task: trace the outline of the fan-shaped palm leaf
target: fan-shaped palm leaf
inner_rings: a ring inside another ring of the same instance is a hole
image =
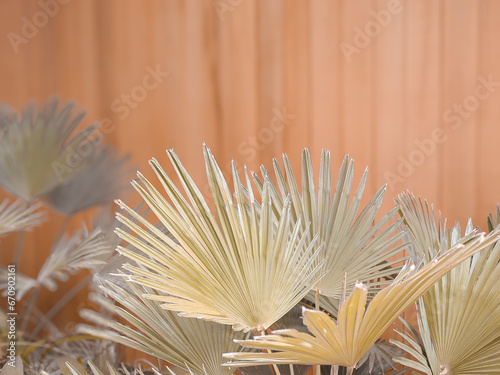
[[[400,212],[406,230],[402,231],[405,233],[409,252],[414,264],[421,265],[426,264],[440,254],[444,252],[457,243],[464,243],[474,235],[478,231],[473,229],[472,223],[469,219],[466,229],[464,238],[462,237],[460,224],[457,222],[451,230],[446,227],[446,220],[441,220],[441,214],[439,211],[437,219],[432,206],[429,208],[428,202],[417,199],[410,192],[399,195],[395,202],[401,207]]]
[[[405,245],[399,243],[403,235],[395,233],[399,222],[391,222],[397,212],[397,208],[392,210],[380,220],[374,223],[376,215],[382,203],[386,187],[381,187],[358,216],[358,211],[365,186],[367,172],[366,169],[350,203],[350,199],[355,164],[346,156],[343,161],[334,190],[331,187],[330,151],[322,150],[321,162],[317,190],[309,151],[305,149],[302,155],[302,188],[300,193],[299,185],[295,179],[292,168],[287,156],[283,156],[284,160],[285,174],[275,158],[274,169],[277,181],[277,188],[273,186],[271,190],[273,207],[277,215],[283,210],[283,204],[289,194],[292,198],[291,222],[295,224],[298,219],[302,218],[301,230],[305,230],[308,241],[319,234],[318,244],[325,242],[323,256],[317,260],[325,259],[322,270],[326,275],[315,286],[321,294],[337,298],[340,297],[344,276],[347,271],[347,290],[351,292],[356,281],[379,287],[390,283],[386,276],[397,273],[400,267],[392,267],[396,262],[388,262],[389,258],[401,252]],[[254,174],[254,179],[261,192],[264,185],[261,180]],[[264,179],[269,179],[267,171],[261,168]],[[310,222],[310,227],[305,225]]]
[[[102,287],[105,293],[122,306],[112,304],[108,299],[98,295],[94,295],[94,300],[102,307],[134,326],[135,329],[127,325],[120,323],[113,318],[105,317],[90,310],[82,310],[81,315],[85,318],[110,329],[97,328],[86,325],[77,326],[79,331],[98,337],[111,340],[136,349],[167,361],[199,375],[231,374],[232,370],[220,366],[223,361],[222,353],[238,349],[238,345],[232,341],[236,338],[243,338],[243,334],[234,332],[229,326],[201,320],[181,317],[174,313],[163,309],[156,302],[144,297],[144,295],[158,295],[151,289],[128,281],[126,289],[108,281],[107,287]]]
[[[89,233],[85,227],[68,239],[63,239],[56,244],[39,273],[37,278],[38,282],[42,284],[48,289],[53,291],[57,289],[56,279],[63,280],[67,280],[67,274],[75,271],[79,269],[88,269],[93,270],[97,267],[105,263],[105,259],[110,256],[114,249],[110,247],[106,237],[102,231],[98,228]]]
[[[87,141],[98,125],[91,125],[82,130],[72,137],[73,132],[84,117],[84,112],[73,115],[74,106],[73,102],[68,102],[59,110],[59,100],[55,98],[48,101],[41,109],[37,111],[33,101],[28,105],[20,117],[3,116],[1,121],[8,122],[0,126],[3,130],[0,137],[0,184],[13,194],[27,201],[46,193],[57,186],[84,165],[85,155],[78,154],[79,147]]]
[[[425,309],[422,309],[421,299],[416,303],[417,307],[417,320],[419,329],[419,333],[406,321],[401,316],[400,318],[408,332],[402,332],[399,330],[394,330],[408,343],[404,343],[396,340],[391,340],[392,344],[397,346],[407,353],[411,355],[414,359],[396,356],[393,358],[395,362],[400,363],[408,368],[412,368],[422,372],[428,375],[439,375],[441,371],[441,367],[437,358],[435,350],[432,343],[425,313]]]
[[[181,312],[185,316],[202,318],[233,325],[235,329],[254,330],[266,329],[299,302],[320,278],[319,269],[321,265],[314,266],[318,252],[313,253],[315,239],[306,242],[306,235],[299,236],[300,220],[293,227],[290,223],[289,199],[284,204],[279,221],[274,220],[269,193],[270,183],[266,181],[262,190],[262,206],[255,201],[248,176],[246,177],[249,200],[245,199],[244,188],[233,164],[233,175],[236,203],[211,152],[206,147],[204,151],[208,179],[217,216],[211,212],[201,193],[172,150],[168,155],[184,189],[187,201],[155,160],[151,160],[151,165],[162,183],[172,204],[165,199],[148,180],[139,174],[144,187],[134,182],[134,186],[171,235],[166,235],[133,210],[122,204],[127,211],[156,237],[124,217],[119,216],[120,220],[145,240],[144,241],[120,230],[119,235],[151,259],[124,248],[119,248],[120,252],[148,269],[131,266],[125,267],[134,274],[133,280],[157,290],[166,292],[170,296],[150,296],[162,303],[165,308]]]
[[[113,202],[119,192],[125,190],[124,177],[129,171],[127,167],[128,157],[120,157],[114,149],[110,146],[100,146],[96,151],[91,154],[82,168],[81,168],[63,183],[51,191],[47,194],[48,203],[59,212],[65,215],[71,215],[97,205],[108,204]]]
[[[471,374],[488,374],[496,372],[500,369],[500,292],[500,243],[490,246],[453,270],[425,293],[420,304],[419,325],[425,330],[422,335],[428,335],[432,344],[428,344],[425,348],[427,355],[435,356],[444,373],[460,375]],[[402,203],[402,213],[410,229],[415,243],[430,242],[425,238],[434,238],[433,242],[439,244],[425,248],[420,245],[425,252],[424,263],[438,248],[440,252],[446,252],[453,243],[466,241],[471,235],[466,232],[466,238],[461,238],[459,226],[450,231],[443,229],[436,241],[437,225],[422,213],[423,204],[417,205],[413,197],[399,196]]]
[[[261,364],[273,364],[296,363],[329,365],[331,364],[345,366],[352,372],[357,363],[391,323],[424,293],[439,279],[453,268],[479,251],[486,248],[496,242],[499,236],[498,230],[486,237],[482,234],[476,236],[465,244],[458,244],[443,255],[428,264],[411,276],[405,272],[392,284],[378,293],[366,308],[367,290],[362,284],[358,284],[347,300],[341,306],[336,323],[324,312],[304,309],[303,315],[305,324],[314,336],[293,330],[276,331],[273,335],[257,337],[253,340],[242,341],[241,344],[246,347],[279,351],[271,353],[231,353],[224,355],[237,362],[228,362],[229,366],[243,366]]]
[[[21,200],[16,201],[9,206],[6,198],[0,205],[0,236],[7,233],[16,231],[27,230],[40,224],[43,220],[46,214],[42,211],[34,212],[37,210],[43,205],[39,202],[29,206]]]

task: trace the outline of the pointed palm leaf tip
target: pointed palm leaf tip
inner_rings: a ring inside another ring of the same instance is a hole
[[[483,234],[476,236],[465,244],[458,244],[443,255],[428,264],[412,275],[407,271],[400,275],[396,281],[378,293],[366,308],[367,288],[361,284],[356,284],[355,289],[341,307],[337,321],[332,320],[327,314],[319,311],[305,309],[303,313],[304,323],[313,335],[303,333],[293,330],[283,330],[274,332],[274,334],[240,342],[244,347],[276,351],[271,353],[229,353],[224,356],[234,361],[226,364],[233,367],[261,364],[278,364],[293,363],[331,365],[340,365],[353,369],[361,358],[396,318],[410,306],[438,280],[453,268],[479,251],[490,246],[498,240],[499,235],[498,231],[492,233],[485,238]]]
[[[324,250],[317,262],[324,260],[322,271],[327,274],[313,287],[325,296],[340,298],[345,273],[347,272],[347,291],[353,290],[356,280],[371,286],[381,287],[389,283],[387,276],[398,273],[400,267],[395,266],[388,259],[400,253],[405,246],[399,242],[403,235],[395,232],[401,223],[393,220],[398,208],[395,208],[375,223],[375,218],[382,202],[386,187],[379,189],[362,211],[358,214],[368,172],[365,170],[357,189],[353,190],[354,163],[347,154],[343,161],[334,189],[331,186],[331,175],[330,152],[326,150],[322,151],[318,182],[318,188],[316,188],[313,168],[309,152],[306,148],[302,155],[302,167],[301,190],[296,180],[288,157],[284,154],[284,173],[275,158],[274,164],[277,186],[271,186],[273,208],[278,215],[281,211],[285,200],[290,195],[293,202],[291,216],[292,224],[302,216],[301,230],[305,231],[308,241],[318,234],[319,238],[318,244],[325,242]],[[261,192],[264,185],[255,173],[253,178]],[[267,171],[261,167],[262,174],[265,180],[270,179]],[[354,191],[353,199],[349,198]],[[310,221],[310,227],[305,228]]]
[[[399,359],[399,362],[416,369],[426,368],[426,372],[432,375],[438,375],[442,370],[448,374],[487,374],[498,373],[500,366],[500,297],[497,292],[500,288],[500,243],[497,242],[456,267],[428,290],[419,301],[419,326],[422,337],[421,342],[408,340],[411,346],[398,342],[394,342],[408,352],[416,352],[421,354],[413,357],[417,360]],[[427,202],[417,201],[413,195],[403,193],[399,198],[402,208],[401,213],[410,231],[411,241],[421,254],[424,264],[438,251],[445,254],[454,243],[466,243],[474,233],[470,221],[463,238],[458,224],[451,229],[447,228],[434,218],[432,210],[428,210]]]
[[[319,279],[321,263],[317,263],[316,238],[309,240],[299,233],[301,221],[291,224],[290,202],[286,199],[278,221],[273,214],[270,196],[270,183],[266,180],[263,186],[261,204],[255,200],[249,178],[245,172],[246,187],[241,181],[233,164],[234,198],[211,152],[205,146],[204,150],[207,176],[216,213],[212,213],[202,194],[173,151],[167,152],[184,192],[182,193],[154,159],[150,164],[164,187],[167,197],[162,196],[154,186],[139,173],[141,183],[133,182],[134,186],[157,217],[170,233],[171,238],[160,231],[138,213],[119,202],[142,226],[133,223],[122,215],[118,215],[119,220],[129,227],[138,237],[116,230],[120,237],[134,246],[138,252],[119,247],[121,253],[139,263],[143,267],[127,266],[132,275],[132,280],[169,295],[149,297],[161,302],[164,308],[180,312],[183,316],[201,318],[232,325],[238,330],[259,330],[266,329],[299,302]],[[148,234],[145,228],[155,235]],[[248,200],[244,192],[246,188]]]

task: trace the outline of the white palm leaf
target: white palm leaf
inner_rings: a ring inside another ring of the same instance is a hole
[[[262,364],[313,364],[346,366],[351,374],[359,361],[391,323],[430,288],[434,283],[453,268],[479,251],[490,246],[498,240],[499,232],[497,231],[486,237],[482,234],[464,244],[458,244],[443,255],[428,264],[411,276],[406,271],[395,282],[378,293],[366,308],[367,290],[362,284],[358,284],[347,300],[341,306],[337,321],[332,320],[328,315],[320,311],[304,309],[303,315],[305,324],[314,336],[293,330],[276,331],[273,335],[256,337],[255,339],[241,342],[243,346],[252,348],[278,352],[264,353],[229,353],[224,356],[236,361],[228,362],[228,366],[244,366]]]
[[[439,211],[437,219],[432,206],[420,198],[417,200],[413,194],[408,192],[399,195],[395,200],[396,204],[400,206],[400,214],[403,220],[408,247],[412,259],[414,264],[418,265],[427,263],[459,242],[465,242],[478,232],[473,229],[472,223],[469,219],[466,229],[465,234],[462,238],[460,223],[456,223],[452,229],[446,228],[446,220],[441,220],[441,214]]]
[[[325,259],[322,270],[326,275],[315,286],[321,294],[336,298],[340,297],[345,273],[347,272],[347,290],[351,292],[357,280],[371,286],[383,286],[392,282],[385,277],[398,272],[400,267],[395,266],[396,261],[387,261],[391,257],[400,253],[404,247],[400,242],[402,235],[395,232],[400,222],[393,220],[398,208],[392,210],[376,223],[375,218],[382,202],[386,187],[379,189],[363,210],[358,214],[367,176],[366,169],[350,203],[354,170],[354,163],[347,155],[343,161],[334,190],[331,189],[330,151],[322,150],[321,162],[317,190],[309,151],[305,149],[302,155],[302,186],[301,193],[287,156],[283,155],[285,174],[275,158],[274,169],[277,181],[277,187],[272,186],[271,191],[273,207],[277,216],[282,210],[285,201],[289,194],[293,199],[291,220],[294,225],[298,219],[302,218],[301,230],[305,230],[308,240],[319,234],[318,244],[325,242],[324,254],[317,260]],[[254,174],[256,184],[261,192],[263,187],[262,181]],[[261,168],[264,179],[270,179],[266,170]],[[310,227],[305,225],[310,222]]]
[[[500,244],[498,243],[479,253],[453,270],[434,285],[422,298],[420,305],[421,315],[419,324],[427,330],[421,335],[429,335],[432,345],[425,349],[429,355],[435,356],[445,374],[487,374],[498,371],[500,367],[500,292]],[[436,226],[423,216],[422,205],[410,206],[404,203],[402,212],[410,229],[415,243],[422,243],[434,235]],[[471,237],[469,224],[465,237],[460,239],[460,232],[457,226],[451,231],[443,230],[438,239],[440,252],[446,252],[453,242],[465,242]],[[424,255],[424,260],[437,250],[430,245]],[[402,201],[415,202],[414,198],[400,197]]]
[[[94,270],[99,266],[105,263],[106,258],[110,256],[114,249],[110,247],[106,236],[98,227],[89,233],[85,227],[68,239],[63,239],[55,245],[40,271],[37,278],[38,282],[42,284],[48,289],[54,291],[57,289],[57,284],[56,279],[63,281],[67,280],[69,273],[73,273],[80,269],[85,269]]]
[[[101,307],[128,324],[123,324],[113,317],[107,317],[90,310],[80,310],[81,317],[107,328],[80,325],[76,328],[81,332],[116,342],[162,359],[192,372],[197,375],[231,374],[233,370],[220,366],[223,362],[222,353],[229,351],[238,350],[239,345],[233,342],[235,338],[243,338],[243,334],[233,331],[230,326],[189,318],[184,318],[173,312],[161,308],[158,303],[145,297],[145,295],[161,295],[146,287],[130,282],[126,282],[127,288],[123,288],[111,282],[107,282],[107,287],[101,287],[106,294],[120,305],[116,305],[101,295],[93,295],[92,299]]]
[[[236,201],[234,201],[228,186],[210,151],[205,146],[204,151],[208,180],[217,216],[212,213],[201,193],[173,151],[168,151],[168,155],[183,187],[187,200],[155,160],[150,163],[161,182],[171,203],[145,178],[139,173],[143,186],[134,181],[133,185],[171,235],[164,234],[140,215],[120,202],[130,215],[143,225],[147,231],[119,214],[119,219],[144,240],[137,238],[121,230],[116,231],[121,237],[147,256],[121,247],[117,250],[146,268],[127,266],[134,281],[168,294],[168,296],[149,296],[163,303],[164,308],[177,311],[188,317],[198,317],[232,325],[238,330],[261,330],[266,329],[299,302],[320,278],[319,271],[321,264],[314,266],[318,252],[313,252],[316,238],[306,242],[306,235],[299,236],[300,219],[293,227],[290,223],[289,199],[284,205],[279,221],[274,220],[270,198],[270,183],[265,181],[262,196],[262,206],[255,201],[248,176],[246,178],[249,200],[244,197],[243,186],[233,164],[233,175]]]
[[[8,206],[9,201],[6,198],[0,205],[0,236],[10,232],[26,230],[38,225],[43,222],[45,215],[46,214],[42,211],[35,212],[43,205],[39,202],[29,206],[21,200],[17,200]]]

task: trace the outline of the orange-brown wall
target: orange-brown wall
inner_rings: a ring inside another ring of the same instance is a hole
[[[42,5],[56,1],[0,1],[0,101],[19,109],[32,97],[41,102],[55,93],[65,100],[74,98],[80,107],[88,110],[87,122],[109,118],[113,124],[105,139],[131,155],[137,168],[150,174],[147,160],[154,156],[167,165],[165,149],[174,148],[196,180],[203,185],[202,143],[207,142],[226,172],[231,158],[255,171],[262,162],[270,169],[272,158],[286,152],[298,169],[301,149],[308,146],[318,167],[321,148],[330,148],[336,170],[346,152],[355,160],[358,180],[365,166],[369,166],[367,196],[388,181],[388,189],[383,209],[388,210],[397,194],[407,189],[431,201],[452,222],[472,217],[476,225],[485,226],[485,219],[500,200],[498,152],[500,125],[500,2],[495,0],[309,0],[175,0],[60,0],[59,6],[44,11]],[[25,244],[26,271],[34,277],[62,218],[52,215],[52,221],[34,232]],[[121,101],[125,95],[146,93],[146,97],[125,110]],[[0,242],[3,264],[11,257],[12,238]],[[154,89],[150,69],[162,72]],[[26,22],[36,22],[36,31],[25,27]],[[145,83],[149,90],[137,88]]]

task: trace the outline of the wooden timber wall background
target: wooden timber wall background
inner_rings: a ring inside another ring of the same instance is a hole
[[[387,182],[388,188],[383,208],[387,212],[397,194],[408,189],[432,202],[452,222],[470,217],[484,229],[487,216],[500,200],[500,169],[498,165],[500,126],[500,0],[336,0],[189,0],[118,0],[0,1],[0,101],[19,109],[32,97],[40,102],[57,93],[63,100],[72,99],[88,111],[87,123],[108,117],[114,123],[105,140],[131,155],[138,169],[148,171],[147,160],[154,156],[167,164],[165,149],[173,147],[199,183],[204,184],[201,143],[207,142],[226,172],[231,158],[255,171],[262,162],[269,168],[273,157],[286,152],[298,169],[301,150],[308,146],[318,167],[321,148],[330,149],[336,171],[346,152],[356,161],[357,180],[366,165],[369,169],[367,196]],[[50,221],[29,235],[24,252],[23,271],[35,277],[63,218],[53,214]],[[76,321],[76,308],[86,303],[84,294],[76,299],[71,308],[59,315],[61,321]],[[0,242],[2,264],[9,263],[14,238],[8,237]],[[58,296],[47,295],[38,306],[43,310],[54,304]],[[137,89],[148,75],[158,78],[147,90]],[[126,104],[124,95],[133,95],[130,104]],[[34,22],[35,30],[23,25]],[[69,288],[61,284],[61,294]]]

